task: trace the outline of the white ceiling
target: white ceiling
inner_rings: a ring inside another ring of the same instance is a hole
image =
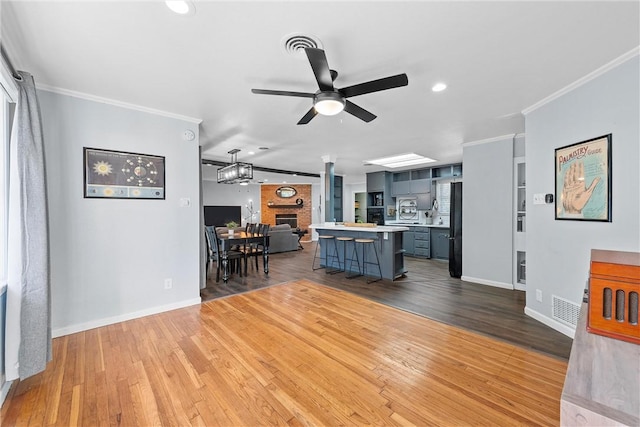
[[[31,72],[39,85],[92,95],[202,120],[200,138],[205,158],[229,162],[228,150],[241,148],[237,159],[265,167],[316,173],[324,170],[323,155],[335,161],[335,173],[346,175],[346,182],[364,182],[364,173],[382,168],[362,165],[364,160],[411,151],[437,159],[439,164],[462,160],[462,143],[525,131],[521,111],[640,45],[638,1],[567,2],[399,1],[386,2],[196,1],[196,14],[182,17],[169,11],[162,1],[70,1],[15,2],[1,1],[2,44],[17,68]],[[308,125],[295,125],[311,106],[311,99],[251,94],[251,88],[314,92],[318,88],[306,57],[287,54],[283,48],[283,37],[292,33],[312,34],[322,41],[330,67],[339,71],[336,88],[406,72],[410,84],[404,87],[349,99],[379,117],[368,124],[346,113],[331,117],[316,116]],[[439,80],[448,83],[448,90],[434,94],[430,89]]]

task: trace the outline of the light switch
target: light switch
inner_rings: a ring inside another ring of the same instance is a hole
[[[189,207],[190,205],[190,198],[181,198],[180,201],[180,207]]]
[[[536,205],[545,204],[545,194],[541,193],[538,193],[533,195],[533,204]]]

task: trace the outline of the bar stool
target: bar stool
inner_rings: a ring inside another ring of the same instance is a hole
[[[380,264],[375,243],[378,239],[366,238],[357,238],[354,242],[354,247],[359,243],[361,244],[363,255],[362,271],[362,275],[366,276],[366,265],[377,265],[379,272],[379,278],[375,280],[367,280],[367,283],[371,283],[376,282],[382,279],[382,276]],[[373,247],[374,252],[376,260],[376,262],[366,260],[367,247]]]
[[[326,268],[326,274],[333,274],[341,272],[340,265],[340,258],[339,260],[337,245],[335,237],[331,235],[320,235],[316,247],[314,254],[314,258],[312,264],[312,270],[316,270]],[[328,243],[322,245],[325,249],[325,257],[322,257],[322,249],[319,258],[317,255],[318,249],[321,245],[320,244],[321,241],[324,241]],[[338,267],[337,269],[328,269],[330,259],[334,259],[337,261]],[[329,241],[333,241],[333,254],[330,254],[329,250],[330,246]],[[320,266],[316,268],[316,259],[320,258]],[[322,260],[326,261],[322,267]]]
[[[343,259],[342,263],[343,267],[342,271],[345,272],[345,276],[349,279],[352,278],[357,277],[361,274],[349,275],[349,271],[351,271],[351,267],[354,259],[353,257],[353,253],[355,253],[355,259],[357,263],[358,267],[358,274],[360,271],[360,264],[357,252],[355,245],[354,238],[346,236],[341,236],[336,238],[337,241],[343,242]],[[349,260],[347,257],[347,244],[352,241],[353,247],[353,252]],[[346,262],[348,259],[350,262],[350,267],[348,271],[346,268]]]

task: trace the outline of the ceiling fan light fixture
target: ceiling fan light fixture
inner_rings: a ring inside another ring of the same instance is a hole
[[[337,114],[344,110],[345,104],[345,98],[338,93],[334,92],[321,92],[316,95],[314,102],[314,107],[317,112],[322,115],[328,116],[332,116]]]

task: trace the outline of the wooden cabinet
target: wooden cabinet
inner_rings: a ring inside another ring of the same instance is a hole
[[[421,194],[430,193],[431,189],[431,179],[417,178],[413,178],[421,175],[410,174],[407,170],[407,172],[394,173],[393,175],[391,187],[391,195],[394,197],[401,196],[414,195],[416,196]]]
[[[414,253],[414,245],[415,235],[414,231],[406,231],[404,232],[403,233],[403,246],[402,246],[405,252],[405,255],[413,255]]]
[[[431,229],[431,257],[436,259],[449,260],[449,230],[445,228],[435,228],[435,227]]]
[[[587,330],[591,332],[613,338],[640,344],[640,327],[638,321],[638,317],[640,285],[640,253],[603,250],[592,250],[589,289],[589,310]]]
[[[431,238],[431,231],[429,227],[414,227],[414,256],[418,257],[429,258],[431,257],[431,246],[430,242]]]
[[[403,249],[405,249],[405,255],[406,255],[424,258],[431,258],[430,229],[429,227],[415,227],[411,226],[409,231],[403,232]]]
[[[378,172],[367,173],[366,180],[367,192],[371,193],[372,192],[385,192],[385,178],[386,172],[382,171]]]
[[[393,197],[400,196],[405,196],[411,194],[411,181],[393,181],[392,183],[391,190],[391,194]]]

